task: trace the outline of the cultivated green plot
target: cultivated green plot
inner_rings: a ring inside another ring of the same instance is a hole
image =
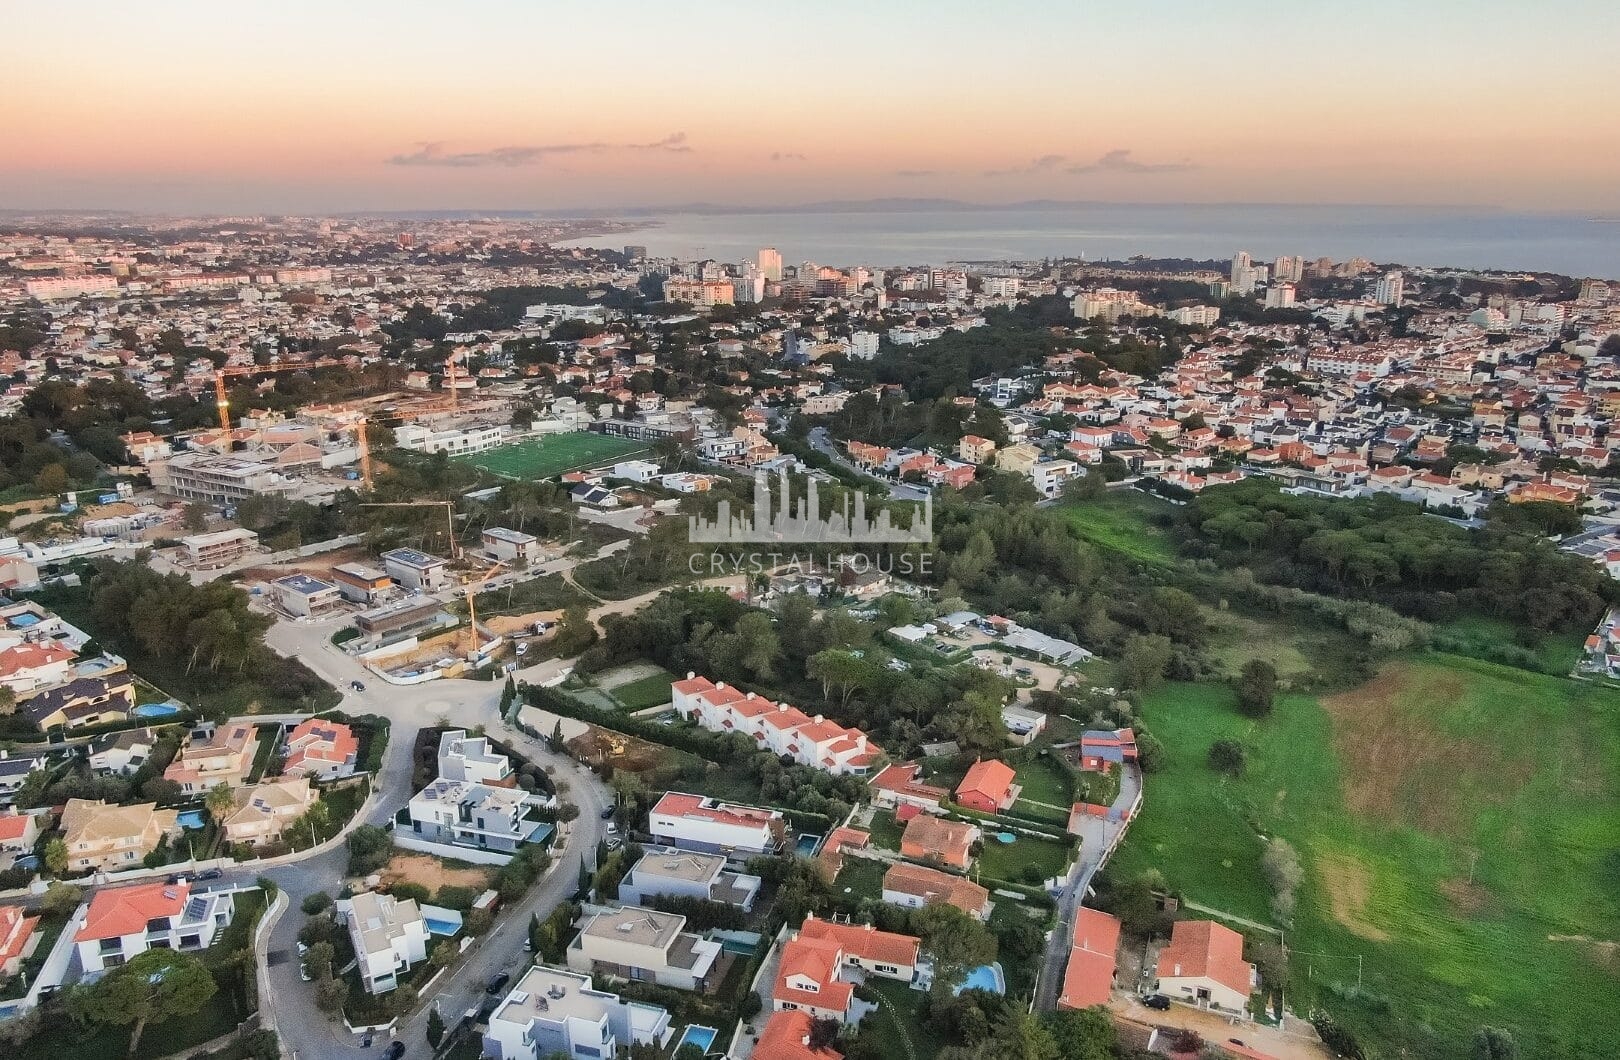
[[[588,432],[569,432],[531,438],[483,452],[458,458],[473,466],[505,478],[524,480],[546,479],[574,471],[591,469],[645,454],[651,450],[645,443]]]

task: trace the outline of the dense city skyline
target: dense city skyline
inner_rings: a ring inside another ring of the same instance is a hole
[[[881,196],[942,197],[989,203],[1036,199],[1151,202],[1313,202],[1490,204],[1518,210],[1620,211],[1620,133],[1608,112],[1620,79],[1606,53],[1620,31],[1620,13],[1609,5],[1566,0],[1527,20],[1490,6],[1370,4],[1305,18],[1250,2],[1210,9],[1174,2],[1143,9],[887,5],[878,11],[833,5],[793,12],[621,4],[609,32],[595,6],[481,5],[474,13],[424,4],[280,5],[244,27],[199,4],[19,6],[9,12],[15,82],[31,86],[0,101],[9,150],[0,165],[0,207],[107,208],[182,212],[655,206],[700,200],[755,205]]]

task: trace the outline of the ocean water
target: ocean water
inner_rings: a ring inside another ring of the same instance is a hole
[[[1515,270],[1546,270],[1577,276],[1620,278],[1620,219],[1458,208],[1319,205],[1082,204],[1032,208],[968,208],[829,212],[674,213],[656,217],[658,223],[630,234],[573,241],[585,245],[643,244],[652,255],[739,261],[752,258],[762,245],[779,248],[785,263],[890,266],[1070,256],[1121,259],[1133,256],[1227,259],[1240,248],[1264,263],[1283,253],[1342,260],[1359,255],[1379,263]]]

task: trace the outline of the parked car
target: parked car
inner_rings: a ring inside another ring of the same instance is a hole
[[[486,987],[486,994],[491,995],[495,995],[499,993],[507,986],[511,978],[510,973],[504,971],[498,973],[490,979]]]
[[[310,972],[307,963],[301,962],[299,972],[301,981],[305,982],[309,982],[313,981],[313,977]]]
[[[1169,1010],[1171,1002],[1167,996],[1160,994],[1154,994],[1143,998],[1143,1005],[1151,1009],[1160,1010]]]
[[[606,828],[606,834],[611,837],[617,835],[619,830],[617,824],[610,821]]]
[[[213,868],[199,873],[193,878],[199,882],[217,880],[223,878],[224,873],[221,869]]]
[[[387,1050],[382,1054],[383,1060],[399,1060],[405,1053],[406,1047],[404,1042],[396,1040],[390,1044]]]
[[[353,691],[358,692],[363,692],[367,689],[364,683],[358,680],[352,681],[350,686]]]
[[[609,806],[603,810],[600,816],[605,820],[611,820],[615,815],[616,811],[615,807]]]
[[[29,854],[16,858],[13,864],[13,868],[23,870],[32,871],[37,870],[40,866],[40,860],[37,856]]]
[[[605,846],[607,850],[612,851],[619,849],[622,845],[622,841],[616,837],[609,837],[605,842]]]

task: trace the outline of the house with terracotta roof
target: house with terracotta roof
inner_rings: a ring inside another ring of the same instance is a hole
[[[32,852],[40,835],[39,818],[33,814],[21,814],[14,811],[0,815],[0,867],[8,867],[16,857]]]
[[[879,807],[894,809],[904,804],[933,813],[941,812],[941,804],[950,794],[947,789],[922,783],[919,779],[922,767],[916,762],[890,763],[868,781],[873,803]]]
[[[1070,951],[1058,1004],[1059,1008],[1081,1009],[1108,1004],[1111,998],[1121,926],[1120,921],[1109,914],[1082,906],[1077,910]]]
[[[1006,809],[1017,799],[1021,789],[1014,781],[1016,772],[1005,763],[994,759],[977,759],[954,791],[956,801],[966,807],[986,813],[997,813]]]
[[[354,774],[356,768],[359,741],[349,726],[342,723],[309,717],[288,733],[285,743],[286,759],[281,773],[290,776],[304,776],[319,780],[331,780]]]
[[[972,862],[972,846],[982,838],[981,830],[975,825],[965,822],[951,821],[925,814],[916,814],[906,825],[901,837],[901,855],[907,859],[937,861],[951,867],[966,870]]]
[[[884,752],[859,729],[842,726],[819,715],[812,717],[790,704],[781,703],[688,673],[686,679],[672,683],[672,706],[682,716],[718,733],[741,732],[753,738],[757,747],[799,763],[836,774],[865,775],[878,766]]]
[[[19,699],[46,688],[63,683],[70,679],[72,663],[77,653],[53,643],[44,644],[24,641],[0,650],[0,685],[10,688]]]
[[[1213,921],[1190,921],[1179,921],[1173,926],[1171,942],[1160,951],[1156,971],[1158,991],[1174,999],[1205,1008],[1234,1013],[1246,1012],[1249,999],[1258,982],[1254,965],[1243,960],[1243,938],[1241,934]]]
[[[863,850],[870,846],[870,833],[862,830],[844,826],[834,828],[828,835],[817,856],[817,860],[828,880],[834,880],[842,869],[846,851]]]
[[[163,838],[179,834],[176,810],[158,810],[154,802],[124,806],[110,805],[100,800],[69,799],[61,816],[60,825],[68,852],[68,868],[70,872],[125,869],[139,866],[146,855],[156,849]]]
[[[22,962],[37,949],[40,939],[36,929],[41,917],[29,916],[20,906],[0,905],[0,978],[9,978],[16,975],[21,970]]]
[[[80,965],[86,974],[95,974],[123,964],[154,947],[193,952],[208,947],[234,916],[233,891],[193,892],[189,883],[155,883],[99,890],[91,899],[82,925],[74,938]]]
[[[952,905],[981,920],[988,920],[992,909],[988,890],[966,878],[926,866],[895,862],[887,869],[882,884],[882,901],[910,908],[917,908],[940,903]]]
[[[684,849],[724,854],[735,858],[774,853],[782,848],[787,836],[787,821],[780,811],[722,802],[713,798],[672,791],[662,796],[649,813],[649,832],[656,841]]]
[[[915,937],[877,930],[870,925],[840,924],[817,919],[812,914],[783,945],[772,993],[772,1010],[804,1012],[807,1016],[848,1022],[856,983],[862,973],[909,982],[915,977],[921,942]]]
[[[318,798],[307,777],[298,776],[273,779],[234,789],[234,809],[224,820],[223,827],[229,842],[256,845],[279,841],[286,826],[307,812]]]
[[[752,1052],[753,1060],[842,1060],[843,1054],[826,1045],[811,1047],[812,1016],[803,1010],[780,1010],[770,1015]]]
[[[219,727],[205,726],[192,731],[174,759],[164,772],[164,777],[180,785],[185,793],[205,793],[221,783],[234,787],[241,785],[249,774],[258,745],[256,726],[245,722],[231,722]]]

